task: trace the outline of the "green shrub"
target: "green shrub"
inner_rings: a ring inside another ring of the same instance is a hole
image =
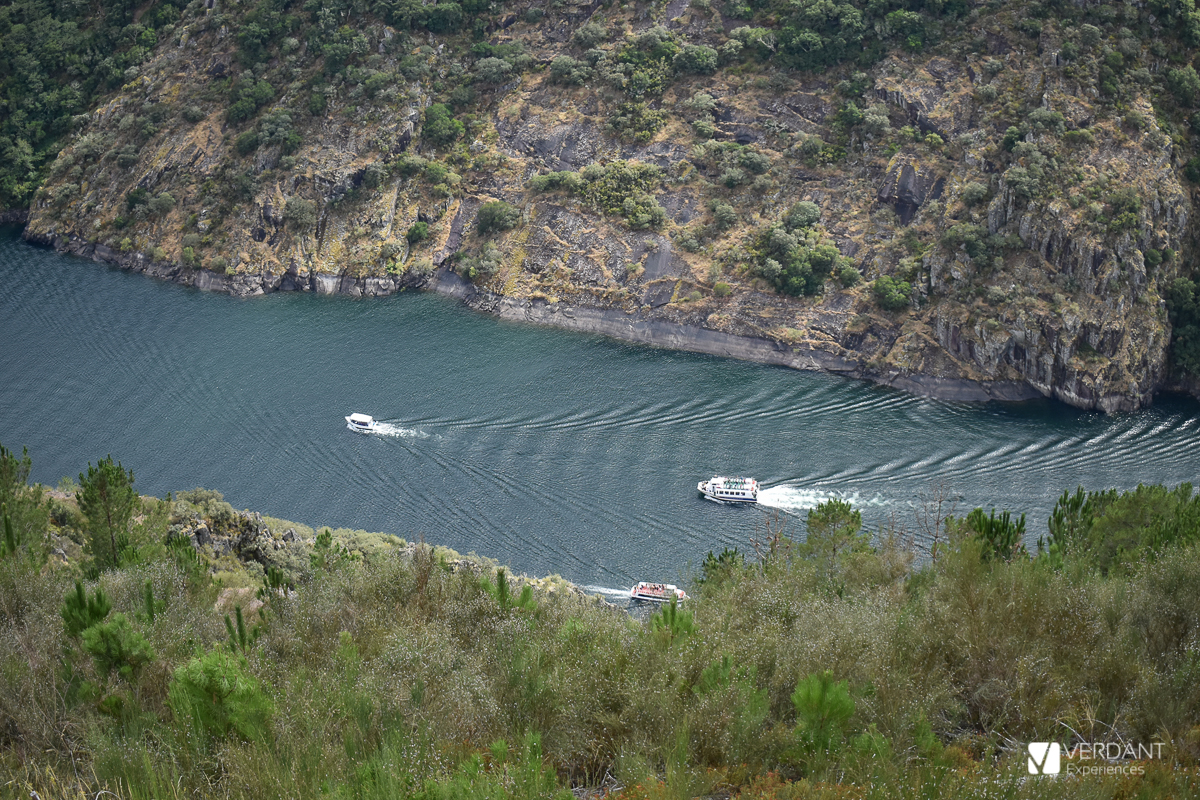
[[[477,215],[476,225],[478,230],[481,234],[508,230],[514,227],[521,221],[521,210],[501,200],[485,202],[480,208]]]
[[[126,206],[129,211],[133,211],[140,206],[144,206],[149,202],[150,196],[149,191],[141,187],[136,187],[126,195]]]
[[[255,131],[251,130],[240,134],[235,141],[235,148],[239,154],[245,156],[257,150],[259,143],[259,134]]]
[[[1014,520],[1008,510],[999,515],[992,509],[990,515],[985,515],[982,508],[976,508],[968,514],[964,522],[966,527],[978,537],[982,545],[981,556],[986,561],[998,560],[1010,561],[1015,558],[1027,556],[1023,542],[1025,531],[1025,514]]]
[[[794,296],[811,296],[821,291],[825,280],[839,263],[840,255],[836,246],[827,241],[820,241],[815,234],[807,234],[802,231],[791,234],[784,225],[776,225],[766,229],[758,238],[755,248],[763,255],[758,267],[759,274],[775,285],[777,291]]]
[[[728,297],[732,292],[732,288],[730,284],[726,282],[719,281],[713,284],[713,294],[717,297]]]
[[[82,631],[82,646],[93,658],[99,672],[106,676],[115,671],[127,680],[131,680],[149,663],[154,660],[154,650],[140,633],[133,629],[123,613],[115,613],[110,620],[92,625]]]
[[[586,50],[593,48],[607,39],[609,35],[607,28],[597,22],[589,21],[575,30],[571,38],[575,44]]]
[[[1194,495],[1191,484],[1184,483],[1172,489],[1162,485],[1140,485],[1132,491],[1122,492],[1114,490],[1085,493],[1081,487],[1073,495],[1066,492],[1059,498],[1048,523],[1049,535],[1045,543],[1039,541],[1039,550],[1044,544],[1063,559],[1081,560],[1107,574],[1110,570],[1153,559],[1166,548],[1200,541],[1200,495]]]
[[[1028,199],[1038,196],[1042,190],[1042,177],[1039,173],[1018,165],[1009,168],[1004,174],[1004,181],[1014,192],[1017,196]]]
[[[1037,108],[1030,112],[1026,119],[1031,131],[1049,133],[1061,136],[1065,130],[1065,119],[1061,113],[1045,108]]]
[[[710,75],[716,71],[718,64],[718,54],[716,50],[708,46],[687,44],[674,57],[673,65],[675,70],[680,73],[689,74]]]
[[[714,112],[716,108],[716,102],[713,96],[704,92],[698,92],[680,105],[680,109],[686,114],[695,117],[710,117]]]
[[[496,581],[493,585],[487,578],[481,579],[481,589],[496,601],[497,605],[501,611],[509,611],[532,612],[536,610],[536,604],[533,598],[532,587],[528,583],[522,587],[519,595],[514,595],[510,588],[506,570],[502,568],[496,572]]]
[[[393,163],[392,168],[394,172],[405,177],[410,177],[421,174],[427,167],[429,161],[423,157],[418,155],[409,153],[402,155]]]
[[[661,181],[661,171],[653,165],[630,161],[615,161],[603,166],[590,165],[580,172],[585,184],[583,191],[586,201],[592,206],[607,214],[624,217],[631,228],[659,228],[665,221],[665,211],[650,192]]]
[[[1184,169],[1184,173],[1188,180],[1194,183],[1200,183],[1200,154],[1188,160]]]
[[[294,129],[293,116],[289,110],[278,110],[265,115],[259,124],[260,142],[265,145],[278,145],[282,154],[289,154],[294,153],[302,143],[302,136]]]
[[[68,636],[78,637],[87,629],[102,622],[111,610],[111,603],[101,589],[97,586],[91,598],[87,597],[82,583],[76,580],[74,592],[67,595],[63,606],[60,611]]]
[[[1197,98],[1200,94],[1200,77],[1193,66],[1189,64],[1181,68],[1168,70],[1166,81],[1168,89],[1173,93],[1177,101],[1184,107],[1195,106]]]
[[[823,756],[832,755],[841,745],[845,738],[847,724],[854,714],[856,705],[851,696],[847,680],[835,682],[831,671],[810,674],[798,683],[791,699],[795,709],[797,720],[796,735],[802,750],[810,760],[821,760]]]
[[[838,276],[840,282],[845,288],[849,288],[858,284],[861,280],[862,276],[858,269],[850,265],[846,265],[839,271]]]
[[[539,192],[553,191],[560,188],[565,189],[570,192],[578,192],[585,183],[578,173],[567,171],[558,171],[533,176],[529,181],[529,185],[532,190]]]
[[[425,240],[429,237],[429,227],[427,223],[422,221],[417,221],[411,225],[406,233],[406,239],[412,246]]]
[[[1113,191],[1107,198],[1109,209],[1108,231],[1113,232],[1119,232],[1136,229],[1140,224],[1140,214],[1142,207],[1142,200],[1134,187],[1124,186]]]
[[[324,92],[314,89],[310,94],[306,104],[307,111],[312,116],[323,116],[327,110],[328,106],[328,99]]]
[[[725,231],[731,228],[737,223],[738,219],[737,214],[732,205],[721,201],[714,201],[712,205],[713,221],[714,227],[720,231]]]
[[[465,127],[462,122],[453,117],[451,110],[447,105],[440,103],[434,103],[426,109],[422,132],[423,137],[435,145],[447,145],[462,137],[465,132]]]
[[[969,223],[959,223],[949,228],[942,234],[941,241],[942,245],[952,250],[963,249],[967,256],[973,260],[987,260],[990,256],[989,242],[986,229],[980,226]]]
[[[695,625],[692,612],[680,606],[676,597],[672,597],[670,603],[654,614],[650,619],[649,628],[658,640],[668,645],[689,636],[695,632]]]
[[[430,32],[438,34],[451,33],[461,29],[464,17],[462,7],[457,3],[439,3],[425,7],[423,14],[423,24]]]
[[[234,85],[230,97],[230,105],[226,113],[226,121],[232,124],[236,124],[252,117],[257,113],[258,109],[270,101],[274,96],[274,90],[270,83],[263,79],[238,80]]]
[[[503,83],[511,78],[513,73],[512,65],[500,58],[488,57],[475,62],[473,80],[477,82],[497,85]]]
[[[892,278],[888,276],[881,276],[873,282],[872,291],[878,305],[888,311],[897,311],[909,306],[910,300],[911,287],[908,282]]]
[[[807,533],[804,545],[797,550],[801,555],[822,561],[828,567],[846,554],[863,550],[869,547],[870,535],[863,530],[861,512],[853,508],[850,503],[837,499],[830,499],[819,504],[808,511],[805,524]]]
[[[981,183],[975,182],[969,182],[964,186],[962,194],[963,201],[968,207],[977,205],[985,200],[989,192],[987,186]]]
[[[283,217],[285,222],[294,230],[298,232],[305,232],[309,230],[317,223],[317,207],[316,202],[297,197],[291,197],[285,203]]]
[[[458,262],[458,271],[465,278],[472,280],[479,278],[487,278],[496,274],[503,262],[503,253],[490,241],[484,243],[478,256],[462,256]]]
[[[654,110],[644,101],[622,103],[608,121],[608,126],[613,132],[621,137],[640,144],[649,143],[656,133],[666,124],[666,113]]]
[[[707,585],[712,586],[733,578],[745,565],[744,556],[735,548],[724,548],[719,556],[710,551],[701,566],[700,574],[696,581],[699,586]]]
[[[564,54],[557,56],[550,64],[550,77],[552,82],[571,85],[581,85],[587,82],[593,75],[593,70],[588,64]]]
[[[154,215],[161,216],[170,212],[176,204],[175,198],[169,192],[163,192],[148,201],[147,206],[148,210]]]
[[[387,180],[388,175],[387,170],[381,163],[373,162],[364,168],[362,174],[362,185],[369,189],[374,189],[378,187]]]
[[[441,183],[445,181],[450,172],[449,167],[439,161],[433,160],[424,165],[422,172],[422,177],[428,182],[432,184]]]
[[[818,205],[810,201],[802,201],[795,204],[789,211],[785,220],[785,226],[790,231],[810,228],[820,220],[820,209]]]
[[[219,739],[234,734],[248,741],[259,741],[265,738],[274,707],[260,689],[258,680],[250,673],[245,658],[217,648],[202,656],[196,657],[175,669],[168,691],[168,703],[178,723],[185,726],[195,735],[208,739]]]

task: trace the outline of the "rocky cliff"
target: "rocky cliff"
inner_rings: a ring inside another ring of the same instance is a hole
[[[701,2],[611,7],[571,2],[547,9],[508,6],[475,34],[402,31],[367,13],[331,30],[353,53],[331,74],[331,48],[318,37],[281,37],[255,60],[246,56],[247,9],[208,0],[194,4],[120,90],[80,121],[30,210],[27,238],[192,285],[250,295],[282,289],[384,295],[406,286],[440,288],[496,314],[638,340],[859,376],[913,391],[965,399],[1054,397],[1072,405],[1112,412],[1145,406],[1168,378],[1167,285],[1188,269],[1194,228],[1184,167],[1186,105],[1163,90],[1179,59],[1152,44],[1163,23],[1134,10],[1099,25],[1047,17],[1031,26],[1021,7],[976,10],[942,28],[936,45],[886,48],[867,69],[847,64],[805,71],[777,67],[770,31]]]

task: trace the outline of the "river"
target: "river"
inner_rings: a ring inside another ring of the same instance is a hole
[[[369,300],[284,293],[246,299],[188,289],[25,244],[8,228],[0,243],[0,444],[31,451],[34,480],[53,485],[109,453],[135,472],[137,490],[148,495],[201,486],[220,490],[233,505],[309,524],[389,532],[492,557],[530,575],[556,573],[587,586],[624,587],[638,579],[682,579],[711,551],[734,546],[746,553],[772,522],[802,536],[804,511],[829,496],[852,501],[873,529],[888,524],[906,531],[919,551],[930,543],[916,513],[939,488],[963,514],[975,505],[1028,513],[1032,542],[1062,490],[1196,480],[1200,407],[1191,400],[1163,398],[1150,410],[1107,417],[1049,402],[973,405],[928,400],[851,379],[628,344],[606,338],[500,321],[436,295],[409,293]],[[766,487],[761,508],[727,508],[698,498],[695,483],[714,474],[752,474]],[[387,436],[361,436],[346,430],[343,417],[355,410],[388,422]]]

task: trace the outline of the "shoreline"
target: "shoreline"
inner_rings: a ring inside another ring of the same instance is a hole
[[[406,289],[433,291],[459,300],[469,308],[507,320],[607,336],[624,341],[808,371],[817,371],[866,381],[917,396],[952,402],[1021,402],[1045,398],[1064,400],[1055,392],[1046,393],[1026,382],[1012,381],[985,382],[895,371],[884,373],[872,370],[865,364],[812,348],[792,348],[772,339],[742,336],[613,309],[601,309],[497,296],[480,290],[443,266],[426,275],[407,274],[397,277],[362,277],[316,274],[302,276],[294,272],[228,275],[152,261],[145,253],[123,253],[73,235],[33,234],[24,229],[21,237],[29,243],[185,286],[250,298],[283,290],[364,297],[387,296]]]

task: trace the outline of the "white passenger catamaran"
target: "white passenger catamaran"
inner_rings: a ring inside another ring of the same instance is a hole
[[[745,477],[733,477],[715,476],[707,481],[701,481],[698,485],[698,491],[706,499],[721,503],[743,504],[750,503],[757,503],[758,498],[759,486],[755,478]]]

